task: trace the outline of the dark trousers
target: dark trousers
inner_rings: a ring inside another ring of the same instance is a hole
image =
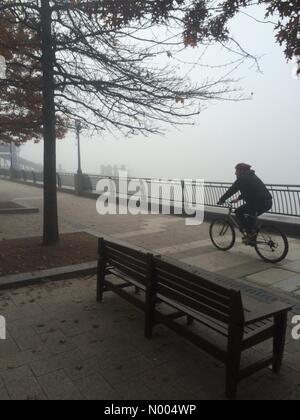
[[[241,227],[245,229],[248,234],[252,234],[255,229],[256,218],[264,213],[269,211],[273,205],[273,200],[267,200],[260,202],[249,202],[244,205],[240,207],[236,210],[236,216]]]

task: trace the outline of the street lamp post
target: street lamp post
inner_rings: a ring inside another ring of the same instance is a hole
[[[14,177],[14,167],[13,150],[13,144],[11,140],[10,142],[10,179],[13,179]]]
[[[80,120],[76,120],[75,124],[76,130],[77,139],[78,153],[78,172],[77,170],[78,175],[82,175],[81,158],[81,151],[80,138],[80,134],[82,127],[81,121]]]
[[[75,123],[76,132],[77,140],[78,160],[78,166],[77,175],[75,175],[75,186],[76,192],[79,196],[83,191],[83,176],[81,164],[81,152],[80,137],[80,133],[82,129],[82,124],[80,120],[76,120]]]
[[[10,169],[12,172],[13,168],[13,150],[12,141],[10,141]]]

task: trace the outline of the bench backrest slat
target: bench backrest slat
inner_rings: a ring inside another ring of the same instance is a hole
[[[244,312],[240,292],[219,285],[210,280],[205,280],[203,273],[201,276],[193,273],[188,269],[186,270],[170,262],[164,261],[160,258],[154,258],[155,272],[155,279],[157,290],[168,298],[187,306],[194,310],[212,317],[215,319],[228,324],[233,323],[239,324],[243,322],[243,314]]]
[[[123,272],[127,275],[131,277],[144,285],[146,284],[147,272],[147,255],[141,251],[128,248],[119,244],[116,244],[112,242],[105,241],[105,258],[106,264],[110,265]]]
[[[230,313],[230,300],[226,300],[226,304],[220,302],[214,294],[215,299],[207,296],[206,290],[204,289],[195,288],[194,285],[184,282],[181,284],[175,283],[166,276],[165,278],[163,274],[159,274],[157,277],[159,283],[168,287],[171,289],[174,289],[185,295],[190,297],[227,315]]]
[[[122,254],[121,256],[119,253],[107,248],[106,251],[106,258],[108,262],[113,261],[117,261],[124,265],[129,267],[133,269],[134,270],[139,271],[141,274],[146,275],[147,267],[145,262],[143,261],[139,261],[138,259],[132,258],[129,255],[127,258]]]
[[[207,280],[202,276],[196,273],[191,273],[191,267],[185,269],[176,264],[175,260],[166,261],[162,258],[155,258],[155,266],[158,268],[176,276],[177,278],[181,278],[186,279],[198,286],[201,278],[201,286],[206,287],[213,292],[214,292],[228,298],[231,298],[231,290],[216,283],[210,280]]]
[[[164,296],[165,297],[172,300],[177,303],[195,311],[205,314],[215,319],[224,323],[229,324],[230,317],[224,313],[216,310],[211,307],[204,304],[195,299],[193,299],[186,295],[180,293],[176,290],[168,288],[168,287],[161,284],[156,284],[156,288],[159,299],[163,301]]]
[[[162,281],[166,280],[175,284],[175,285],[185,287],[196,292],[205,297],[221,304],[221,305],[228,306],[230,305],[230,297],[224,296],[220,291],[216,292],[209,287],[208,287],[206,282],[203,282],[201,277],[197,277],[197,283],[190,279],[184,278],[169,272],[156,267],[156,274]]]
[[[132,279],[137,281],[141,283],[142,285],[146,285],[146,276],[141,274],[140,272],[134,270],[127,266],[122,263],[121,263],[116,260],[112,260],[108,262],[111,264],[113,268],[117,268],[116,269],[132,278]]]
[[[147,252],[139,249],[135,249],[118,243],[117,242],[115,243],[111,241],[105,241],[105,245],[106,249],[109,249],[117,251],[123,254],[127,257],[130,257],[135,258],[140,261],[144,261],[146,264],[147,258]]]

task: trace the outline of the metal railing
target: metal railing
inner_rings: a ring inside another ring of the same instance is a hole
[[[169,191],[169,199],[174,206],[180,205],[184,202],[193,206],[200,203],[208,207],[218,207],[216,204],[232,184],[221,182],[205,182],[204,187],[204,198],[201,195],[202,190],[197,182],[193,181],[171,180],[158,180],[134,178],[126,179],[128,184],[133,181],[140,183],[142,194],[150,200],[161,200],[161,190]],[[297,217],[300,217],[300,185],[289,185],[271,184],[267,186],[273,197],[274,201],[273,207],[269,214]],[[39,172],[18,170],[11,171],[8,169],[0,168],[0,176],[3,178],[17,180],[30,183],[42,185],[43,181],[43,173]],[[122,193],[119,188],[120,181],[125,181],[116,177],[106,177],[98,175],[83,174],[81,182],[82,192],[96,193],[97,183],[102,179],[109,178],[115,182],[117,196]],[[57,173],[57,188],[76,191],[76,175],[71,173]]]

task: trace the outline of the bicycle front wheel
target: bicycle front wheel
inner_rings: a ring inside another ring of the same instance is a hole
[[[265,225],[260,228],[257,238],[255,248],[257,253],[264,261],[272,263],[278,263],[285,259],[288,254],[289,250],[289,245],[288,240],[285,234],[278,229],[272,226],[267,226]]]
[[[210,237],[212,242],[216,248],[223,251],[227,251],[231,249],[235,244],[236,239],[236,235],[234,227],[230,222],[225,219],[218,219],[213,222],[210,227]]]

